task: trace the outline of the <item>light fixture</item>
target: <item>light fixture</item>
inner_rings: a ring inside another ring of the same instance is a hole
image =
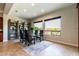
[[[24,9],[22,10],[25,12],[28,10]]]
[[[45,12],[45,10],[43,9],[41,9],[41,12]]]
[[[35,6],[34,2],[33,4],[32,2],[32,6]]]
[[[33,16],[36,16],[36,13],[34,13]]]

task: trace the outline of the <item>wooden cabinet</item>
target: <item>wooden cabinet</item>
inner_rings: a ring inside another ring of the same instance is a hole
[[[0,17],[0,42],[3,42],[3,19],[4,18]]]
[[[0,42],[4,41],[3,40],[3,32],[0,32]]]

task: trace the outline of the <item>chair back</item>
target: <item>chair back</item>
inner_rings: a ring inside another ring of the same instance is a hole
[[[40,36],[43,36],[43,30],[40,30]]]
[[[35,30],[35,36],[38,36],[38,30]]]

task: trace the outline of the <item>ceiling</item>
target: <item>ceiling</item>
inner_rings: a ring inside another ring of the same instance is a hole
[[[61,8],[67,7],[68,6],[73,4],[71,3],[14,3],[11,8],[9,14],[9,15],[14,16],[23,17],[21,18],[30,19],[35,18],[50,12],[52,12]]]
[[[0,13],[3,13],[4,11],[4,9],[5,3],[0,3]]]
[[[8,14],[13,4],[14,3],[5,3],[4,14]]]

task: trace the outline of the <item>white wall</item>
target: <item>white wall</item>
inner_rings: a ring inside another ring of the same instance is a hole
[[[28,22],[24,19],[16,17],[9,16],[5,14],[3,16],[3,42],[8,41],[8,20],[11,19],[11,21],[17,21],[17,20],[21,22],[26,22],[26,23]]]
[[[62,20],[61,23],[62,21],[62,27],[61,36],[46,36],[47,40],[49,40],[62,43],[72,45],[77,47],[78,45],[78,13],[77,15],[78,12],[77,11],[76,4],[71,6],[55,11],[50,14],[43,16],[33,20],[32,22],[42,20],[51,18],[59,16],[61,16]]]

